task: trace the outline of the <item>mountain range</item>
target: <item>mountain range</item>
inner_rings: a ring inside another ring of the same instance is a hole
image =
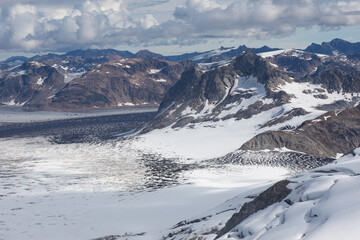
[[[312,44],[304,50],[294,49],[274,49],[267,47],[252,49],[242,46],[235,48],[223,48],[201,53],[190,53],[177,56],[164,56],[144,50],[134,54],[126,51],[106,50],[76,50],[62,55],[52,54],[30,58],[14,57],[0,63],[0,102],[7,105],[18,105],[30,110],[77,110],[152,105],[159,106],[156,116],[138,129],[117,137],[129,137],[132,147],[151,154],[201,163],[234,163],[288,168],[297,173],[292,176],[267,187],[262,186],[251,190],[251,194],[236,196],[203,215],[181,221],[168,230],[162,239],[288,239],[291,235],[299,239],[350,239],[359,234],[355,220],[360,218],[358,209],[360,144],[360,43],[352,43],[339,39],[320,44]],[[339,203],[343,209],[337,210]]]
[[[28,58],[24,57],[12,57],[0,63],[0,103],[8,105],[19,105],[25,108],[35,110],[45,109],[50,110],[71,110],[107,108],[113,108],[125,106],[159,105],[169,88],[177,82],[184,71],[196,65],[203,69],[207,69],[226,64],[234,58],[248,49],[244,44],[236,48],[226,48],[222,47],[216,50],[204,52],[196,52],[173,56],[165,56],[151,52],[147,50],[142,50],[134,54],[128,51],[120,51],[112,49],[98,50],[92,49],[71,51],[64,54],[50,54]],[[308,75],[318,75],[336,66],[340,70],[336,73],[342,75],[342,71],[349,72],[359,61],[359,44],[347,42],[339,39],[335,39],[330,42],[319,45],[313,44],[307,48],[297,57],[299,50],[286,51],[265,46],[260,48],[251,48],[252,51],[261,55],[266,53],[279,51],[283,54],[274,55],[274,58],[267,60],[274,66],[278,66],[280,71],[290,73],[296,78],[304,78]],[[329,60],[324,63],[318,55],[311,53],[323,53]],[[344,54],[349,57],[344,62]]]

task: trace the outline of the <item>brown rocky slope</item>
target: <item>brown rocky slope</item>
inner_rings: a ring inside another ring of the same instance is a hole
[[[284,147],[293,150],[306,153],[311,155],[332,158],[336,157],[336,153],[346,153],[360,145],[360,105],[338,112],[334,111],[330,111],[315,119],[304,122],[303,124],[293,131],[270,131],[259,134],[241,146],[240,150],[260,150],[280,148]]]

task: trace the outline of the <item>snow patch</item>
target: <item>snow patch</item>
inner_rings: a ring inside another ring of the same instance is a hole
[[[235,81],[234,85],[230,91],[230,94],[233,95],[238,94],[238,92],[250,92],[256,94],[261,94],[259,95],[266,93],[265,88],[263,84],[259,83],[257,78],[251,75],[250,76],[242,77],[238,77]]]
[[[70,82],[76,78],[80,78],[87,72],[84,70],[80,72],[78,72],[68,73],[64,74],[64,81],[65,83],[69,83]]]
[[[270,65],[276,68],[280,67],[276,64],[269,62],[268,62]]]
[[[154,81],[159,82],[167,82],[167,80],[162,78],[161,79],[157,79]]]
[[[284,50],[279,50],[267,52],[265,52],[257,54],[257,55],[262,57],[263,58],[272,57],[278,55],[279,55],[286,52],[293,51],[293,49],[288,49]]]
[[[26,101],[22,103],[15,103],[15,100],[13,99],[8,102],[2,102],[2,104],[9,106],[23,106],[26,102]]]
[[[150,69],[149,72],[151,74],[155,74],[161,71],[161,69]]]
[[[118,106],[133,106],[138,105],[130,102],[126,102],[124,103],[118,103]]]
[[[45,82],[44,81],[46,78],[39,77],[39,78],[36,83],[37,85],[41,85]]]
[[[69,70],[68,69],[67,65],[66,67],[65,67],[61,65],[59,66],[65,71]]]
[[[24,75],[28,72],[25,70],[21,70],[19,71],[13,72],[8,75],[14,77],[15,77]]]
[[[41,67],[46,66],[44,64],[36,61],[30,61],[29,64],[30,64],[37,67]]]

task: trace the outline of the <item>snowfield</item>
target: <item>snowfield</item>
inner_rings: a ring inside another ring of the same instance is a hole
[[[92,239],[109,235],[143,234],[135,239],[161,239],[169,227],[190,216],[199,215],[241,192],[260,187],[265,188],[274,182],[288,175],[289,171],[283,168],[252,166],[243,166],[228,164],[224,166],[203,164],[199,167],[193,166],[186,168],[178,162],[161,162],[162,169],[174,168],[173,175],[166,172],[155,172],[160,163],[131,147],[136,140],[119,141],[97,144],[52,144],[42,138],[12,138],[10,139],[0,139],[0,176],[2,180],[0,184],[0,239],[70,239]],[[159,185],[168,182],[176,184]],[[176,169],[186,169],[181,172]],[[179,164],[178,168],[173,166]]]

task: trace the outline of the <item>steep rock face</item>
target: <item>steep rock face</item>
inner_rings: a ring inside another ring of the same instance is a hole
[[[278,86],[291,81],[289,77],[278,71],[251,50],[247,50],[236,58],[228,65],[218,67],[208,72],[198,68],[193,68],[183,74],[181,78],[168,92],[165,96],[159,108],[159,116],[148,127],[145,131],[155,128],[161,128],[175,123],[172,127],[181,127],[189,123],[194,123],[204,121],[225,119],[234,117],[238,119],[249,118],[253,115],[265,109],[269,109],[287,102],[291,98],[285,92],[276,90]],[[264,102],[266,98],[273,99],[268,103]],[[237,111],[232,107],[238,106]],[[242,102],[245,107],[240,107]]]
[[[305,153],[316,156],[334,158],[337,153],[345,153],[360,145],[360,106],[347,109],[339,112],[331,111],[313,120],[304,122],[300,127],[293,131],[271,131],[265,132],[256,136],[241,146],[241,150],[259,150],[279,148],[285,147],[289,149]]]

